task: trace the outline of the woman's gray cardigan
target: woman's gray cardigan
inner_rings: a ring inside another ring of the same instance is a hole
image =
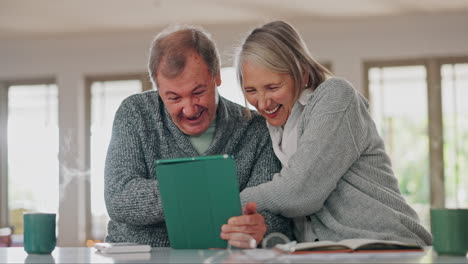
[[[360,94],[345,80],[333,78],[321,84],[314,92],[305,108],[298,127],[297,152],[288,160],[289,168],[284,168],[274,176],[272,181],[242,191],[241,196],[242,202],[255,201],[259,208],[282,214],[287,217],[310,217],[314,231],[320,240],[340,240],[350,238],[368,238],[414,242],[424,245],[432,245],[432,236],[420,224],[416,213],[406,202],[399,190],[397,180],[393,173],[390,160],[384,149],[384,144],[369,113],[366,99]]]

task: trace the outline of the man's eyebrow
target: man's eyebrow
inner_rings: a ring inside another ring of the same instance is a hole
[[[191,92],[194,92],[199,89],[205,88],[208,86],[205,84],[199,84],[191,90],[193,91]],[[173,95],[175,96],[179,96],[179,94],[173,91],[166,91],[164,94],[167,96]]]
[[[165,95],[174,95],[178,96],[179,95],[175,92],[171,91],[167,91],[166,93],[165,91]]]
[[[199,84],[194,88],[193,87],[192,92],[197,90],[198,89],[204,88],[208,86],[205,84]]]

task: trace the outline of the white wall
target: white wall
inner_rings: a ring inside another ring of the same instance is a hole
[[[430,56],[468,55],[468,13],[453,13],[444,15],[419,16],[388,18],[376,18],[356,20],[318,21],[291,21],[298,29],[307,43],[311,52],[318,60],[331,62],[335,73],[352,81],[358,89],[361,85],[361,61],[372,59],[381,59],[408,58]],[[83,77],[87,74],[122,73],[145,71],[146,61],[150,42],[159,29],[154,29],[154,31],[81,35],[71,35],[56,37],[47,36],[28,39],[0,39],[0,80],[21,79],[25,78],[51,76],[58,78],[62,75]],[[221,54],[224,66],[229,66],[232,49],[244,34],[256,24],[245,24],[241,25],[211,25],[205,26],[214,36]]]
[[[153,31],[83,35],[37,37],[29,39],[0,39],[0,81],[29,79],[39,77],[54,77],[59,85],[60,141],[62,147],[69,139],[72,147],[60,154],[61,160],[69,167],[81,170],[86,170],[84,159],[86,155],[83,145],[86,141],[84,130],[84,77],[90,75],[145,72],[149,45],[154,35],[159,29]],[[307,43],[311,52],[319,61],[331,62],[334,74],[351,80],[357,89],[362,89],[363,81],[362,63],[367,60],[386,59],[402,59],[432,56],[468,56],[468,13],[453,13],[445,15],[419,16],[338,21],[291,21],[298,29]],[[84,214],[88,201],[81,195],[85,182],[78,182],[67,190],[61,212],[59,245],[64,246],[72,246],[84,240],[86,221]],[[257,24],[245,24],[241,25],[210,25],[206,27],[214,36],[221,54],[224,66],[231,66],[230,54],[242,35]]]

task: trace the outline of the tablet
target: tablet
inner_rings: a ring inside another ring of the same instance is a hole
[[[216,156],[209,156],[163,160],[156,160],[156,178],[158,182],[170,244],[173,249],[192,249],[227,248],[227,241],[220,238],[221,227],[230,217],[241,215],[242,211],[241,207],[236,169],[236,164],[231,155],[218,155]]]

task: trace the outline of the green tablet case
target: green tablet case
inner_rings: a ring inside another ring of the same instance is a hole
[[[221,227],[230,217],[241,215],[241,208],[235,162],[230,155],[219,155],[217,156],[210,156],[164,160],[156,160],[156,177],[159,183],[159,188],[171,247],[175,249],[190,249],[227,248],[227,241],[220,238]]]

